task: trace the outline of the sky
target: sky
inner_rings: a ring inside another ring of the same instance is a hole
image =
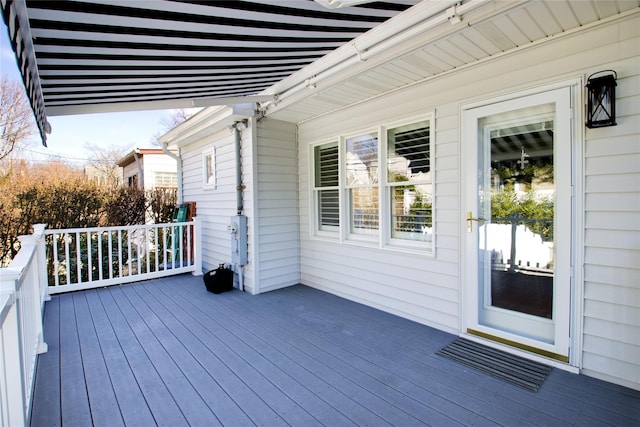
[[[80,166],[92,154],[85,149],[86,143],[107,147],[116,146],[130,149],[150,146],[155,136],[163,133],[161,122],[163,118],[169,118],[172,113],[171,109],[148,111],[47,117],[52,129],[52,133],[47,135],[47,148],[43,147],[38,134],[34,136],[20,157],[44,161],[48,159],[57,159],[72,163]],[[0,18],[0,69],[2,74],[6,74],[12,79],[22,81],[4,23]]]

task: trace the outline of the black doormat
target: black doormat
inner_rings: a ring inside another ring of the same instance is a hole
[[[537,391],[553,369],[552,367],[495,349],[483,345],[463,338],[459,338],[435,353],[450,359],[486,373],[490,375],[531,391]]]

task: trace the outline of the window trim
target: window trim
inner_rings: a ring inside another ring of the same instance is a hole
[[[381,199],[384,206],[385,213],[384,217],[385,221],[383,230],[381,245],[385,247],[390,247],[408,249],[423,249],[427,248],[432,255],[435,251],[436,222],[435,218],[436,202],[436,185],[434,179],[435,164],[434,147],[435,147],[434,114],[431,112],[429,113],[387,123],[381,126],[380,132],[383,146],[382,159],[384,163],[384,174],[382,174],[380,185],[382,194]],[[431,240],[423,241],[396,238],[392,237],[391,193],[391,189],[402,184],[388,182],[388,130],[404,126],[408,126],[420,123],[421,122],[427,122],[429,127],[429,165],[431,175],[428,184],[431,185],[431,216],[432,220],[431,233]]]
[[[177,187],[177,172],[167,171],[154,171],[154,181],[153,186],[163,188],[172,188]],[[162,177],[162,181],[166,181],[167,176],[171,182],[167,185],[166,182],[159,183],[158,180],[159,177]]]
[[[382,213],[380,209],[381,203],[380,195],[381,175],[382,171],[381,162],[381,148],[380,127],[373,127],[365,128],[358,131],[348,133],[341,136],[339,149],[342,154],[339,165],[343,173],[340,183],[340,187],[342,190],[341,205],[343,213],[341,218],[342,234],[343,240],[378,245],[381,240],[382,224]],[[377,139],[377,154],[376,158],[378,163],[377,170],[375,178],[376,182],[372,184],[349,184],[346,182],[347,178],[347,140],[353,138],[367,135],[374,135]],[[378,229],[371,232],[367,232],[357,233],[353,231],[351,195],[352,190],[374,188],[378,193]]]
[[[309,182],[309,188],[310,224],[309,224],[311,236],[329,238],[333,240],[341,239],[341,235],[343,226],[343,205],[342,201],[343,193],[343,189],[340,184],[343,176],[343,171],[341,166],[343,154],[341,150],[342,143],[341,138],[331,138],[310,144],[309,145],[309,163],[310,167]],[[338,190],[338,213],[339,225],[334,229],[321,229],[319,222],[320,218],[319,211],[318,195],[321,188],[316,186],[316,157],[315,152],[317,147],[331,144],[337,144],[338,152],[338,188],[332,187],[329,188]]]
[[[215,190],[217,187],[217,168],[215,151],[215,147],[202,151],[202,177],[203,189],[208,190]],[[207,160],[209,156],[211,157],[212,173],[208,175],[208,167]],[[213,178],[213,182],[208,182],[211,175]]]
[[[433,257],[435,253],[437,230],[436,212],[437,210],[435,172],[435,149],[436,145],[435,116],[434,111],[383,123],[378,125],[347,132],[308,143],[309,185],[309,230],[311,238],[334,241],[366,247],[376,246],[380,249],[422,254]],[[427,122],[429,129],[429,153],[430,177],[427,184],[431,186],[431,214],[432,222],[431,239],[424,241],[407,239],[393,238],[392,233],[391,189],[400,184],[388,182],[388,140],[387,131],[395,128],[420,123]],[[378,139],[378,158],[377,182],[374,186],[378,192],[378,204],[379,208],[378,229],[375,233],[367,234],[352,233],[351,214],[350,189],[368,187],[370,186],[346,185],[346,156],[347,152],[346,139],[366,134],[376,134]],[[339,202],[339,225],[336,230],[321,230],[319,224],[318,186],[316,188],[316,160],[315,153],[316,147],[337,142],[338,146]]]

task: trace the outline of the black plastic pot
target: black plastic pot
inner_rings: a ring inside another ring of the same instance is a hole
[[[224,264],[220,264],[218,268],[210,271],[204,274],[203,278],[207,291],[217,294],[227,291],[233,290],[233,282],[234,274],[231,269],[225,268]]]

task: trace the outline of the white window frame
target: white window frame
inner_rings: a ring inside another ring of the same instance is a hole
[[[380,193],[379,189],[381,180],[381,150],[380,127],[376,128],[370,128],[345,135],[341,138],[340,150],[342,154],[340,164],[342,171],[342,178],[340,182],[342,190],[343,196],[341,200],[343,214],[341,224],[344,224],[343,230],[344,238],[351,241],[366,243],[378,244],[380,240],[383,220],[382,219],[383,213],[380,209],[381,205]],[[349,184],[347,181],[347,164],[348,160],[347,149],[347,140],[361,136],[367,136],[374,135],[377,139],[377,151],[376,160],[378,164],[375,179],[376,182],[372,184]],[[354,232],[351,198],[351,194],[352,190],[364,189],[373,188],[378,194],[378,228],[369,230],[364,229],[360,232]]]
[[[342,142],[340,138],[334,138],[315,143],[309,145],[310,181],[310,205],[310,227],[311,235],[321,237],[336,239],[340,238],[343,221],[342,185],[340,185],[342,178],[342,170],[341,166],[342,160],[342,149],[341,151]],[[336,143],[338,151],[338,186],[326,187],[316,187],[316,148]],[[339,211],[338,213],[339,225],[335,227],[330,227],[322,228],[320,224],[320,219],[319,192],[323,190],[338,190],[338,201]]]
[[[209,190],[216,189],[217,181],[217,169],[215,152],[215,148],[212,148],[202,152],[202,169],[203,187],[205,190]],[[211,172],[209,169],[209,165],[208,158],[211,158]]]
[[[170,188],[177,187],[177,173],[169,171],[154,171],[154,187]],[[168,183],[165,181],[170,181]]]
[[[311,237],[367,246],[374,246],[384,249],[417,252],[432,256],[435,254],[436,219],[435,174],[434,150],[435,146],[434,114],[433,112],[397,121],[385,123],[377,127],[372,127],[309,144],[309,192],[310,222],[309,227]],[[387,131],[399,127],[420,123],[427,122],[430,131],[429,140],[429,154],[430,176],[423,184],[431,186],[431,212],[432,222],[431,239],[426,241],[398,238],[392,238],[392,225],[391,188],[400,184],[388,182],[387,152],[388,148]],[[321,187],[316,187],[316,147],[338,142],[338,164],[339,186],[329,188],[339,190],[339,226],[332,229],[328,228],[322,229],[319,223],[319,208],[318,195]],[[346,176],[347,164],[347,139],[368,134],[377,135],[378,143],[377,151],[378,170],[375,185],[348,185]],[[378,193],[378,229],[368,233],[352,233],[350,191],[355,188],[375,188]]]
[[[383,214],[381,228],[383,231],[382,246],[393,248],[414,249],[422,251],[426,250],[430,253],[434,253],[435,231],[436,227],[435,212],[436,205],[435,198],[435,191],[434,172],[435,170],[434,159],[435,136],[434,127],[433,113],[427,114],[384,124],[381,128],[380,134],[381,140],[381,164],[384,169],[381,172],[381,176],[380,189],[381,193],[380,197]],[[392,237],[392,229],[391,206],[392,200],[391,192],[392,188],[402,184],[388,182],[388,131],[399,127],[408,126],[420,123],[421,122],[427,122],[429,129],[429,157],[430,177],[419,182],[423,185],[431,185],[431,238],[425,241],[419,240],[396,238]]]

